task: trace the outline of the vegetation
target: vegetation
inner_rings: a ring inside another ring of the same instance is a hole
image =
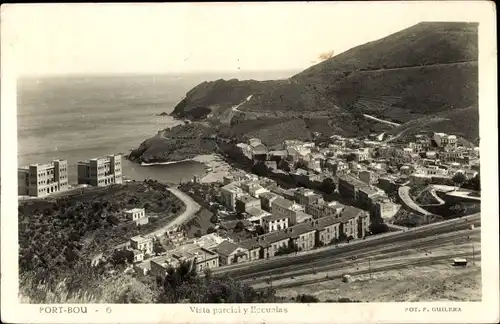
[[[280,246],[276,252],[275,255],[276,256],[289,254],[297,252],[301,249],[294,245],[290,245],[292,246],[285,246],[287,247]]]
[[[165,186],[155,182],[149,181],[132,183],[104,188],[92,188],[82,194],[63,196],[49,200],[37,200],[21,203],[18,208],[19,214],[19,267],[20,275],[27,273],[32,280],[37,283],[41,280],[48,284],[69,276],[77,267],[88,268],[88,262],[94,253],[108,249],[125,242],[132,236],[150,232],[165,224],[174,216],[172,209],[182,210],[182,202],[168,191]],[[146,212],[150,215],[158,215],[157,221],[153,224],[144,225],[139,228],[130,220],[126,220],[123,210],[135,207],[142,207],[147,204]],[[125,260],[130,260],[130,255],[119,254],[112,257],[112,262],[118,265],[124,264]]]
[[[322,191],[327,194],[331,194],[335,192],[336,187],[335,183],[332,178],[325,178],[322,183],[319,189]]]

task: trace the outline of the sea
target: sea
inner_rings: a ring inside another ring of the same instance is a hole
[[[158,130],[184,123],[169,116],[157,116],[163,112],[170,113],[187,92],[201,82],[232,78],[261,80],[280,79],[292,76],[295,71],[258,71],[254,72],[154,75],[82,75],[47,77],[32,77],[19,79],[17,86],[18,101],[17,122],[18,148],[18,167],[36,163],[46,163],[56,159],[68,160],[69,181],[71,185],[77,182],[77,161],[119,153],[126,154],[137,147],[146,139],[156,134]],[[123,173],[126,178],[141,181],[147,178],[173,183],[189,180],[195,175],[202,176],[205,172],[205,165],[192,161],[187,161],[165,165],[142,166],[123,158]]]

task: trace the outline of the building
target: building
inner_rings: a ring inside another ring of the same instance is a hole
[[[383,195],[382,191],[375,187],[367,184],[364,182],[349,175],[339,177],[338,189],[341,195],[359,202],[364,208],[370,209],[372,206],[372,198],[378,195]]]
[[[313,219],[314,217],[310,214],[306,213],[302,211],[297,211],[296,214],[296,220],[297,224],[299,224]]]
[[[152,276],[157,277],[163,277],[167,275],[167,270],[170,268],[177,268],[180,264],[180,260],[169,254],[166,255],[157,257],[151,259],[150,262],[150,268],[149,272]]]
[[[260,208],[252,207],[247,210],[248,218],[247,220],[254,224],[254,225],[258,225],[262,226],[262,218],[270,215],[272,214]]]
[[[272,203],[275,199],[279,197],[280,196],[276,194],[271,192],[265,192],[267,193],[260,194],[259,197],[261,204],[261,208],[266,211],[270,212]]]
[[[248,195],[242,195],[237,198],[236,199],[235,208],[238,213],[243,213],[247,212],[250,208],[254,207],[255,208],[260,208],[261,202],[260,204],[260,199],[258,198],[253,197],[247,194]]]
[[[135,236],[130,239],[130,247],[135,250],[141,251],[147,254],[151,255],[153,251],[153,241],[151,238],[147,238],[142,236]]]
[[[378,181],[378,174],[375,172],[369,170],[359,171],[359,179],[369,185],[372,185],[377,183]]]
[[[313,220],[317,229],[316,236],[316,245],[321,246],[330,244],[334,240],[339,239],[340,235],[341,223],[339,218],[335,216],[328,216]]]
[[[312,215],[314,219],[332,216],[333,217],[338,217],[340,213],[345,206],[335,201],[330,202],[320,202],[313,204],[307,205],[305,210],[307,213]]]
[[[106,186],[112,184],[122,184],[122,168],[121,155],[109,155],[108,157],[102,158],[94,158],[88,161],[80,161],[77,163],[78,171],[78,184],[87,184],[100,187]]]
[[[401,205],[393,203],[393,202],[388,199],[379,199],[381,200],[377,200],[374,204],[374,216],[377,217],[384,219],[392,218],[400,209]]]
[[[262,223],[261,223],[265,233],[268,233],[285,229],[289,227],[289,218],[283,215],[275,215],[271,214],[262,218]]]
[[[196,269],[197,272],[202,272],[207,269],[212,269],[219,266],[219,257],[217,253],[201,247],[195,244],[187,244],[167,252],[163,261],[169,261],[159,265],[159,269],[152,270],[157,267],[153,265],[153,260],[151,263],[151,273],[159,271],[165,273],[169,266],[173,266],[178,265],[183,262],[191,262]]]
[[[124,213],[127,219],[129,219],[133,221],[138,225],[143,225],[148,224],[149,220],[149,217],[145,215],[145,209],[143,208],[135,208],[130,210],[126,210]]]
[[[228,241],[224,241],[218,245],[213,249],[219,256],[219,265],[229,265],[231,264],[245,262],[249,260],[248,252],[250,252],[246,249],[234,243]]]
[[[216,233],[211,233],[202,236],[197,239],[194,240],[194,244],[198,245],[198,246],[206,249],[211,250],[221,243],[227,240]]]
[[[272,203],[271,209],[271,213],[277,217],[286,217],[289,221],[289,225],[296,225],[296,212],[304,209],[300,206],[291,201],[280,197],[277,197]]]
[[[342,212],[340,216],[341,226],[341,230],[344,235],[348,238],[352,237],[352,238],[356,239],[365,237],[369,232],[370,221],[370,217],[369,213],[361,209],[351,206],[346,206]]]
[[[229,184],[222,187],[220,191],[221,195],[221,201],[225,207],[232,211],[234,211],[236,207],[236,199],[240,196],[244,195],[244,194],[243,190],[239,187],[238,186],[238,182],[234,183],[234,182]]]
[[[293,226],[285,231],[290,234],[291,239],[296,248],[301,251],[305,251],[313,249],[316,245],[316,229],[313,222],[306,222]]]
[[[58,192],[67,190],[69,188],[68,179],[68,165],[66,160],[55,160],[50,163],[44,164],[32,164],[28,167],[18,168],[18,195],[26,195],[36,197],[43,197]]]
[[[317,194],[313,191],[309,189],[303,188],[297,188],[297,189],[294,193],[294,199],[297,203],[301,205],[306,206],[310,204],[315,203],[323,199],[321,195]]]

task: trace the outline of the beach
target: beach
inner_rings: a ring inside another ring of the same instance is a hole
[[[192,160],[194,161],[205,164],[207,168],[207,172],[206,172],[205,176],[200,179],[200,182],[203,183],[222,182],[224,176],[228,175],[230,172],[235,170],[235,168],[228,164],[220,155],[216,154],[210,154],[208,155],[199,155]]]

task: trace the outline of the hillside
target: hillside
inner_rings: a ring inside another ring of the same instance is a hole
[[[278,142],[286,138],[308,138],[314,130],[326,134],[334,133],[346,136],[361,135],[374,131],[387,130],[377,122],[364,118],[363,114],[402,124],[398,127],[411,127],[415,124],[441,131],[456,132],[472,141],[478,139],[478,74],[477,23],[449,22],[423,22],[381,39],[358,46],[311,67],[285,80],[266,81],[244,80],[219,80],[200,84],[187,93],[185,98],[177,105],[171,115],[178,118],[205,121],[214,129],[234,134],[263,137],[263,141]],[[171,142],[157,137],[150,143],[157,147],[167,145],[166,153],[161,153],[161,161],[173,151]],[[428,118],[437,116],[441,118],[439,122]],[[288,126],[295,128],[291,132]],[[140,154],[134,154],[140,160]]]
[[[477,106],[475,107],[471,107],[449,111],[441,112],[435,115],[422,117],[411,121],[390,130],[389,133],[395,135],[401,134],[399,138],[403,139],[419,133],[428,132],[443,132],[451,134],[454,134],[466,139],[476,145],[479,144],[479,131],[478,127],[479,123],[479,112]]]

